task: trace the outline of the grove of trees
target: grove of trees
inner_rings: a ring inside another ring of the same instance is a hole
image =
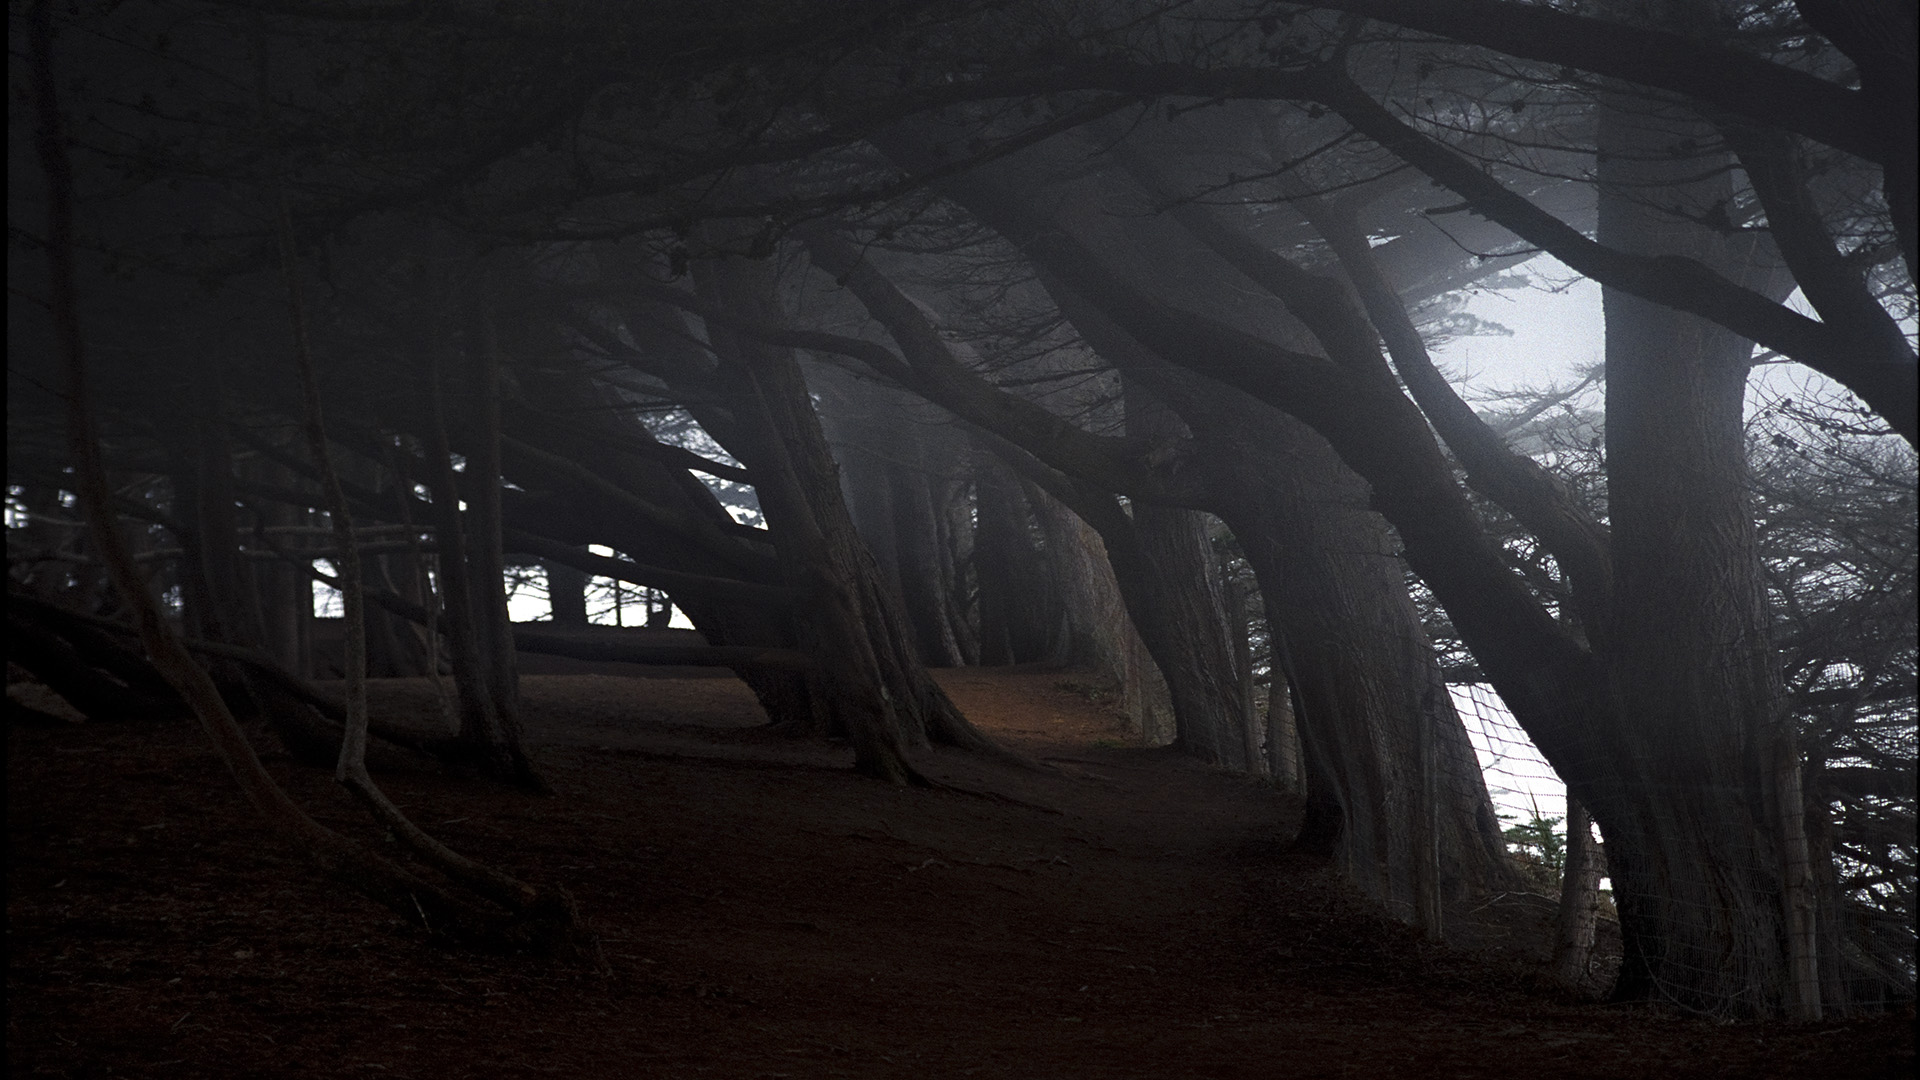
[[[864,776],[923,786],[915,751],[935,743],[1039,767],[983,737],[933,682],[928,667],[1045,662],[1098,670],[1144,738],[1303,791],[1308,816],[1298,841],[1396,916],[1441,936],[1444,904],[1518,882],[1450,683],[1490,685],[1571,792],[1562,970],[1584,970],[1602,842],[1626,957],[1613,995],[1723,1016],[1822,1016],[1914,997],[1916,242],[1915,12],[1899,0],[1156,0],[676,5],[369,0],[164,0],[140,5],[36,2],[10,8],[9,658],[95,720],[195,715],[263,818],[341,879],[432,932],[593,953],[567,891],[466,859],[410,822],[365,767],[368,739],[392,740],[536,791],[545,785],[519,733],[516,655],[728,667],[793,737],[846,739]],[[1463,290],[1511,287],[1544,254],[1604,289],[1604,368],[1521,401],[1476,408],[1431,351],[1475,326]],[[239,723],[250,716],[339,778],[403,843],[409,862],[363,849],[319,824],[273,784]],[[589,576],[664,593],[700,633],[693,645],[587,623]],[[443,731],[388,730],[367,719],[367,673],[444,682]],[[343,694],[316,686],[314,582],[344,594]],[[513,622],[505,584],[512,567],[542,567],[553,620]]]

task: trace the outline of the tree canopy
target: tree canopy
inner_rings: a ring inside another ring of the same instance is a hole
[[[1452,670],[1492,686],[1601,830],[1627,952],[1618,992],[1721,1015],[1818,1014],[1912,996],[1915,336],[1914,12],[1893,0],[1549,4],[1504,0],[1155,3],[515,4],[175,0],[145,5],[16,6],[10,151],[9,576],[36,675],[85,696],[88,674],[116,670],[99,710],[170,699],[231,739],[222,709],[259,709],[407,836],[413,855],[496,906],[570,923],[561,895],[466,861],[407,823],[364,770],[364,711],[315,699],[303,596],[323,576],[348,596],[342,668],[453,677],[440,753],[537,789],[516,732],[516,652],[716,665],[736,671],[786,731],[849,739],[865,775],[925,785],[911,755],[929,742],[1014,758],[975,730],[925,673],[931,663],[1056,661],[1112,671],[1139,726],[1212,763],[1303,784],[1310,812],[1301,840],[1397,914],[1439,935],[1440,900],[1510,880],[1500,826],[1446,683]],[[1431,353],[1437,339],[1469,329],[1460,290],[1509,284],[1542,252],[1605,289],[1605,368],[1509,423],[1472,404]],[[698,644],[593,630],[561,611],[589,574],[665,593],[701,634]],[[545,566],[555,625],[512,621],[502,582],[511,564]],[[1746,414],[1759,362],[1811,369],[1814,391]],[[229,762],[269,815],[313,834],[234,744]],[[1238,584],[1256,591],[1268,707],[1258,708]],[[1549,422],[1593,385],[1605,401],[1573,427]],[[388,867],[384,901],[422,887]]]

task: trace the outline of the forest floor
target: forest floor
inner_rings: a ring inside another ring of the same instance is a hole
[[[556,794],[532,797],[387,753],[375,774],[410,815],[456,848],[529,878],[568,886],[604,942],[611,974],[532,959],[440,950],[368,903],[321,880],[259,827],[193,724],[8,726],[8,1072],[14,1076],[451,1077],[1356,1077],[1876,1077],[1914,1074],[1913,1013],[1810,1025],[1725,1023],[1557,998],[1536,974],[1540,903],[1451,912],[1466,947],[1431,946],[1376,915],[1286,848],[1299,808],[1268,785],[1206,768],[1164,750],[1136,748],[1073,672],[968,669],[939,676],[976,724],[1054,770],[1038,773],[945,751],[917,759],[944,789],[896,789],[852,775],[850,750],[774,736],[744,686],[731,678],[637,679],[596,674],[526,678],[528,735]],[[383,840],[325,770],[301,769],[260,741],[269,767],[321,820],[378,844]],[[376,711],[420,724],[436,710],[425,682],[377,682]]]

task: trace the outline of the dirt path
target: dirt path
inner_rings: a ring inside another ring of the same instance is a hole
[[[13,1075],[501,1077],[1467,1077],[1870,1076],[1912,1073],[1911,1017],[1813,1026],[1717,1025],[1551,1001],[1530,991],[1524,967],[1428,947],[1374,918],[1282,848],[1298,809],[1266,787],[1157,750],[1132,749],[1070,673],[969,671],[941,678],[976,723],[1054,769],[1033,773],[943,752],[921,762],[948,790],[897,790],[850,775],[850,751],[771,736],[738,682],[569,676],[528,678],[529,727],[558,795],[536,800],[396,761],[382,780],[413,816],[460,849],[572,888],[602,934],[616,972],[609,979],[523,960],[433,951],[355,899],[329,890],[261,836],[191,727],[16,729],[9,731],[9,1060]],[[377,842],[361,816],[321,773],[272,766],[322,818]],[[380,708],[398,717],[432,715],[424,684],[383,684]]]

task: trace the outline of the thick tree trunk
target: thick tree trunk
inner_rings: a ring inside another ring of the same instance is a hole
[[[1275,649],[1276,696],[1293,690],[1282,719],[1295,727],[1276,738],[1290,752],[1296,745],[1308,802],[1299,845],[1334,862],[1362,888],[1411,918],[1421,897],[1432,923],[1437,890],[1457,898],[1511,885],[1503,837],[1477,761],[1408,592],[1403,565],[1383,520],[1371,510],[1368,486],[1307,426],[1233,389],[1177,371],[1118,328],[1109,315],[1070,289],[1056,295],[1088,341],[1137,379],[1151,383],[1191,418],[1199,447],[1188,467],[1205,477],[1209,499],[1238,538],[1260,585]],[[1431,774],[1419,768],[1422,728],[1430,737]]]
[[[1089,669],[1113,685],[1119,697],[1118,706],[1134,730],[1148,745],[1164,745],[1174,740],[1175,726],[1168,686],[1128,614],[1105,545],[1097,531],[1053,497],[1032,484],[1026,486],[1027,499],[1045,541],[1049,575],[1058,590],[1068,622],[1064,655],[1066,664]]]
[[[1603,829],[1627,953],[1617,995],[1653,998],[1720,1013],[1818,1015],[1819,999],[1798,997],[1790,973],[1786,872],[1805,850],[1792,851],[1775,777],[1783,754],[1794,754],[1773,650],[1746,486],[1742,405],[1752,345],[1703,320],[1609,289],[1604,294],[1607,341],[1607,464],[1615,587],[1605,656],[1621,718],[1611,735],[1613,768],[1586,796]],[[1690,114],[1658,103],[1615,96],[1601,108],[1599,242],[1629,252],[1686,252],[1714,266],[1729,263],[1728,240],[1684,218],[1703,216],[1730,196],[1724,155],[1675,155],[1674,146],[1714,144],[1713,132]]]
[[[1297,734],[1309,802],[1301,845],[1331,857],[1366,890],[1411,913],[1426,852],[1437,848],[1443,891],[1456,898],[1509,885],[1500,829],[1475,756],[1413,605],[1384,523],[1367,509],[1365,485],[1339,462],[1325,443],[1291,418],[1275,416],[1252,428],[1227,421],[1215,391],[1214,409],[1223,492],[1239,489],[1227,518],[1261,583],[1278,661],[1274,697],[1284,696],[1289,682],[1298,698]],[[1433,773],[1429,784],[1419,768],[1421,726],[1430,732]],[[1436,834],[1424,848],[1414,826],[1426,819],[1430,806]]]
[[[1177,728],[1175,746],[1209,763],[1237,770],[1249,770],[1243,731],[1252,720],[1245,712],[1225,620],[1224,603],[1207,534],[1206,517],[1198,512],[1136,503],[1132,510],[1143,561],[1134,571],[1133,589],[1145,594],[1154,615],[1151,626],[1141,626],[1141,633],[1152,647],[1172,698]],[[1120,575],[1123,589],[1127,587],[1127,575]]]

